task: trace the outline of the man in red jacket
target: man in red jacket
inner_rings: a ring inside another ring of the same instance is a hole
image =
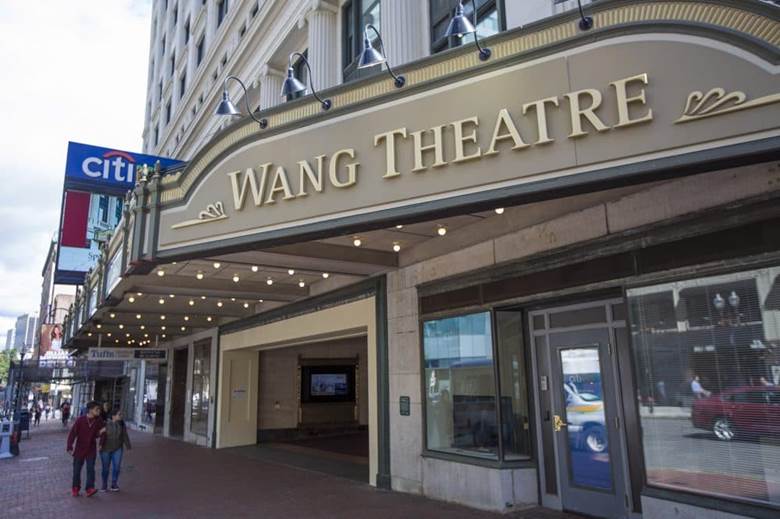
[[[76,420],[71,429],[67,441],[67,452],[73,455],[73,469],[72,492],[73,497],[78,497],[81,486],[81,470],[86,461],[86,496],[90,497],[97,493],[95,486],[95,462],[97,453],[96,448],[96,441],[105,430],[103,421],[100,417],[100,405],[96,402],[92,401],[87,404],[87,413]]]

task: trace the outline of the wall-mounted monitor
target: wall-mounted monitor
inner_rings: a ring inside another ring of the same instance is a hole
[[[355,402],[355,365],[339,365],[337,366],[303,366],[301,381],[301,402],[306,403],[329,402]]]

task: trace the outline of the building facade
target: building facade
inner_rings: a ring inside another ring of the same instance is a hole
[[[334,437],[350,439],[348,456],[361,459],[363,479],[371,485],[502,512],[537,505],[603,517],[775,517],[780,509],[779,430],[780,375],[779,228],[780,14],[771,3],[722,0],[607,0],[587,5],[592,26],[568,3],[539,3],[541,19],[530,21],[499,3],[477,2],[484,24],[502,29],[481,43],[492,51],[485,61],[469,37],[455,48],[440,39],[452,13],[435,2],[262,3],[253,16],[264,34],[275,31],[276,51],[263,51],[247,28],[236,45],[253,45],[258,71],[284,69],[290,51],[309,56],[312,76],[331,109],[309,94],[272,106],[252,68],[219,68],[197,123],[176,143],[176,121],[149,150],[188,158],[185,167],[143,174],[125,206],[122,221],[80,293],[66,323],[66,341],[71,348],[130,347],[140,356],[153,345],[168,350],[165,362],[139,360],[131,377],[135,424],[215,448],[315,444]],[[363,24],[378,19],[388,57],[406,82],[400,89],[384,69],[369,74],[355,65]],[[228,70],[253,85],[248,97],[258,119],[220,120],[212,115]],[[235,6],[208,2],[194,26],[248,21]],[[300,13],[267,27],[260,21],[297,7]]]

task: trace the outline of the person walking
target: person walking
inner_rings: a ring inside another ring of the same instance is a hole
[[[36,404],[34,407],[34,426],[38,427],[40,424],[41,417],[42,413],[42,410],[40,405]]]
[[[97,452],[97,440],[105,431],[104,423],[100,418],[100,405],[96,402],[92,401],[87,404],[87,411],[85,415],[78,418],[74,423],[68,436],[66,448],[67,452],[73,455],[73,468],[72,493],[73,497],[78,497],[81,489],[81,469],[86,463],[86,496],[90,497],[97,493],[95,486],[95,463]]]
[[[44,409],[44,417],[46,421],[48,421],[51,410],[51,406],[48,404],[47,403]]]
[[[71,411],[71,407],[70,402],[66,401],[61,404],[60,408],[61,412],[61,418],[63,427],[67,427],[67,424],[69,420]]]
[[[113,492],[119,492],[118,480],[120,472],[123,455],[124,447],[131,451],[131,446],[126,426],[124,422],[121,410],[118,407],[111,412],[110,421],[105,424],[105,432],[101,437],[101,448],[100,452],[102,471],[102,486],[101,491],[108,491],[108,483],[109,469],[111,469],[111,485],[110,490]]]

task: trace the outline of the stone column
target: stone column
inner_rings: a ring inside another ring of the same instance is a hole
[[[391,66],[399,66],[423,57],[429,54],[430,45],[427,36],[429,32],[425,24],[429,17],[427,11],[429,3],[416,0],[381,0],[381,25],[380,29],[388,60]]]
[[[305,19],[308,24],[308,59],[312,69],[312,80],[316,89],[321,90],[340,84],[341,75],[340,62],[338,51],[338,7],[324,0],[311,0],[311,10],[306,14]]]
[[[265,109],[270,108],[279,104],[284,100],[281,96],[281,90],[285,76],[283,72],[266,64],[262,67],[258,76],[258,81],[260,88],[260,105],[261,109]]]

